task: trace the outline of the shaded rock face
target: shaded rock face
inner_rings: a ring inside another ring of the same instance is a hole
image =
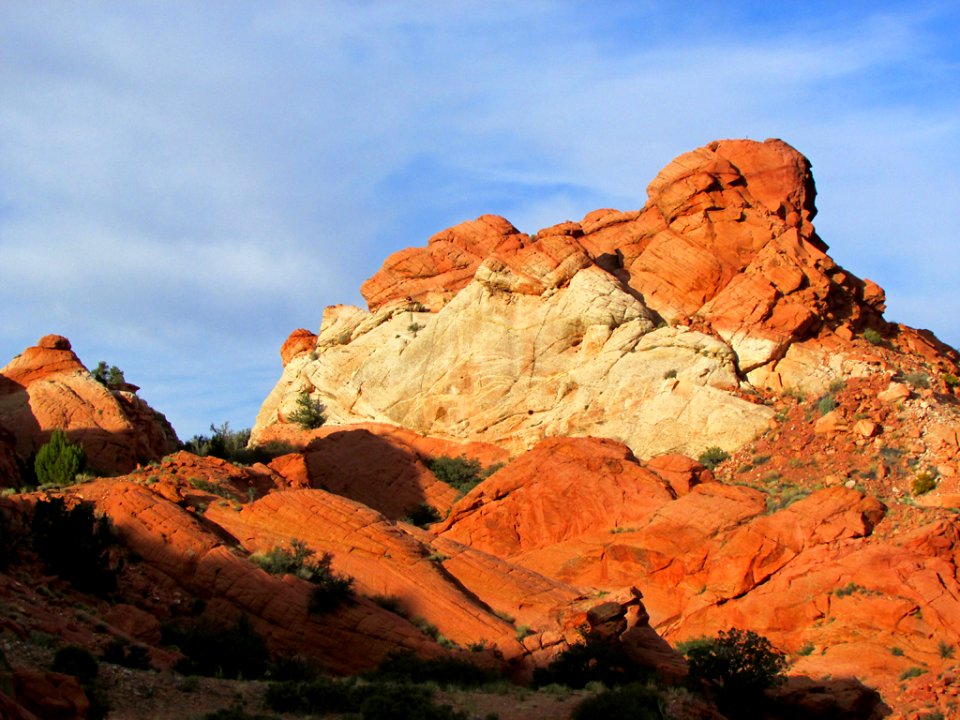
[[[718,141],[674,160],[650,183],[648,204],[634,212],[599,210],[528,237],[502,218],[485,216],[438,233],[425,246],[397,252],[362,286],[370,311],[344,305],[327,308],[315,344],[307,331],[298,331],[284,344],[284,374],[261,408],[252,437],[291,414],[298,394],[306,391],[325,402],[330,423],[391,422],[429,435],[488,441],[519,453],[547,436],[593,435],[623,441],[641,458],[674,451],[694,456],[710,445],[734,450],[766,428],[772,413],[743,390],[825,387],[832,379],[870,371],[857,348],[857,334],[867,327],[883,327],[884,291],[836,266],[813,227],[815,190],[808,160],[784,142]]]
[[[131,391],[109,389],[95,380],[72,350],[68,340],[62,336],[48,335],[0,369],[0,445],[4,445],[2,428],[12,437],[15,454],[24,462],[47,441],[53,429],[62,429],[71,440],[84,445],[89,466],[101,473],[129,472],[137,463],[155,460],[175,450],[178,445],[176,434],[164,417]],[[17,477],[11,477],[6,484],[16,484]],[[5,454],[0,450],[0,464],[4,464]]]

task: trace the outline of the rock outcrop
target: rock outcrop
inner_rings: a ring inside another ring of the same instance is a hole
[[[674,451],[695,456],[709,445],[734,450],[767,428],[772,413],[750,393],[791,389],[819,390],[838,378],[871,373],[873,358],[859,335],[864,330],[892,331],[883,319],[884,291],[835,265],[813,227],[815,190],[808,160],[783,141],[719,141],[674,159],[649,186],[649,201],[638,211],[600,210],[527,236],[501,218],[488,215],[436,234],[425,247],[396,252],[362,288],[370,311],[344,305],[327,308],[315,342],[307,331],[298,331],[284,344],[284,374],[261,408],[252,437],[258,442],[268,427],[286,421],[304,391],[325,403],[330,423],[389,422],[432,436],[488,441],[519,453],[548,436],[601,436],[625,442],[641,458]]]
[[[94,379],[75,354],[67,338],[49,334],[0,369],[0,427],[13,436],[16,455],[24,462],[47,440],[54,429],[62,429],[71,440],[84,445],[89,466],[96,472],[111,474],[130,471],[138,464],[155,460],[177,449],[178,441],[175,432],[163,416],[151,408],[131,390],[112,390]],[[0,484],[14,485],[19,480],[17,476],[0,479]]]

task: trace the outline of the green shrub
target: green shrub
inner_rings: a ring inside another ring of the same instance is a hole
[[[303,392],[298,395],[296,409],[289,415],[288,420],[299,425],[302,428],[307,430],[319,428],[326,422],[325,411],[325,406],[318,400],[312,400],[308,392]]]
[[[91,652],[85,648],[74,645],[67,645],[56,652],[50,670],[71,675],[77,678],[90,705],[84,717],[90,720],[102,720],[108,714],[110,707],[104,690],[96,680],[99,673],[99,666],[98,662]]]
[[[248,713],[240,704],[231,707],[222,709],[203,715],[200,720],[278,720],[272,716]]]
[[[82,446],[69,440],[63,431],[54,429],[49,441],[38,450],[34,465],[37,480],[41,485],[64,486],[73,483],[78,473],[82,471],[85,464],[85,453]]]
[[[921,495],[929,492],[936,488],[936,478],[930,471],[923,471],[916,475],[912,483],[912,491],[914,495]]]
[[[198,478],[190,478],[189,481],[190,486],[200,491],[219,496],[229,500],[237,500],[232,492],[211,481]]]
[[[728,631],[721,631],[714,640],[700,642],[686,651],[689,668],[688,681],[694,689],[705,685],[715,693],[721,710],[733,710],[754,705],[762,695],[763,690],[781,682],[786,663],[785,655],[776,650],[766,638],[749,630],[745,631],[734,628]]]
[[[729,453],[717,446],[710,446],[698,456],[698,462],[705,467],[712,470],[718,465],[730,457]]]
[[[441,520],[439,512],[432,506],[426,503],[420,503],[411,510],[408,517],[410,523],[422,528]]]
[[[165,644],[178,647],[185,657],[177,662],[174,669],[184,675],[199,675],[215,677],[255,679],[263,677],[267,668],[267,648],[261,636],[254,629],[244,614],[234,626],[225,628],[202,622],[192,625],[167,625],[162,628],[162,639]]]
[[[462,497],[488,477],[501,468],[503,464],[497,464],[484,469],[479,461],[474,459],[469,459],[462,455],[458,457],[439,456],[426,460],[425,465],[439,480],[457,489]]]
[[[928,375],[920,371],[914,371],[905,374],[905,379],[908,384],[915,388],[925,389],[930,387],[930,379]]]
[[[354,596],[353,586],[353,579],[348,577],[336,575],[331,572],[319,579],[310,581],[316,584],[310,593],[308,604],[308,613],[317,615],[328,614],[351,602]]]
[[[133,645],[121,637],[114,637],[104,648],[100,657],[102,661],[134,669],[146,670],[151,668],[150,657],[146,646],[138,644]]]
[[[75,645],[68,645],[56,651],[51,667],[52,671],[75,676],[81,685],[91,685],[97,676],[99,671],[98,661],[90,651],[83,647]]]
[[[832,394],[825,394],[818,399],[816,403],[816,407],[821,416],[827,414],[837,408],[837,403]]]
[[[376,670],[367,675],[368,680],[382,682],[423,684],[429,682],[434,682],[440,686],[468,688],[481,686],[502,680],[501,676],[488,670],[483,669],[469,662],[452,658],[422,659],[409,651],[391,654],[380,663]]]
[[[64,498],[55,497],[36,503],[31,522],[31,534],[34,549],[48,570],[67,580],[79,590],[102,595],[113,591],[116,587],[117,571],[112,567],[109,551],[113,541],[109,522],[106,517],[96,517],[93,506],[88,503],[79,503],[68,510]]]
[[[572,715],[572,720],[662,720],[663,716],[660,710],[662,699],[658,691],[644,684],[635,683],[606,690],[581,702],[575,709]]]
[[[268,573],[281,575],[286,574],[294,575],[315,585],[310,594],[308,606],[309,613],[322,614],[332,612],[353,598],[353,578],[336,574],[331,567],[332,557],[326,552],[319,559],[313,560],[315,552],[307,547],[302,540],[292,539],[289,549],[278,546],[263,554],[252,554],[250,559]]]
[[[339,681],[324,677],[306,681],[291,681],[270,683],[265,694],[265,703],[273,711],[284,713],[315,714],[344,714],[359,711],[359,703],[354,688],[354,683],[350,681]]]
[[[583,642],[572,645],[562,652],[545,668],[537,668],[533,675],[533,686],[538,688],[554,684],[579,689],[585,687],[588,683],[596,681],[608,686],[624,685],[645,679],[646,673],[636,666],[626,654],[619,643],[607,641],[594,633],[583,635]]]
[[[94,379],[108,388],[114,390],[121,388],[126,384],[124,373],[116,366],[112,366],[108,367],[106,362],[101,360],[91,373]]]
[[[941,639],[938,645],[938,650],[939,654],[942,659],[950,659],[954,657],[955,650],[955,646],[949,644]]]
[[[914,666],[907,669],[902,672],[899,677],[899,680],[902,681],[919,676],[926,673],[926,670],[919,667]]]
[[[307,682],[272,683],[268,688],[265,697],[266,705],[276,712],[326,716],[330,714],[346,715],[359,713],[364,720],[467,720],[468,715],[454,710],[448,706],[439,706],[434,703],[432,690],[425,687],[402,684],[376,682],[359,686],[352,681],[339,681],[326,678],[320,678]]]
[[[942,376],[942,379],[948,388],[954,388],[960,385],[960,378],[953,374],[947,373]]]
[[[863,331],[863,338],[868,342],[873,345],[879,345],[883,343],[883,338],[880,332],[872,328],[869,328]]]
[[[413,718],[420,720],[469,720],[469,714],[452,709],[449,705],[436,705],[433,700],[433,693],[429,689],[417,686],[388,684],[368,687],[360,704],[361,716],[363,720],[409,720]]]

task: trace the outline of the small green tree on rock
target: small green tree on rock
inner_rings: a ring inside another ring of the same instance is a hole
[[[689,665],[688,682],[694,687],[707,686],[715,695],[722,711],[734,711],[755,706],[765,689],[780,684],[787,663],[784,654],[775,649],[768,639],[752,631],[733,628],[727,631],[721,631],[715,639],[695,642],[685,652]]]
[[[110,389],[117,389],[126,384],[126,382],[123,371],[116,366],[108,366],[106,362],[101,360],[91,373],[95,380]]]
[[[85,453],[81,445],[70,441],[64,432],[58,429],[53,432],[48,442],[39,449],[36,456],[34,467],[38,483],[42,485],[55,485],[60,486],[72,484],[77,474],[82,471],[85,464]]]
[[[309,430],[321,427],[326,422],[325,411],[325,407],[321,401],[312,399],[308,392],[303,392],[298,395],[296,409],[290,414],[288,419],[292,422],[298,424],[301,428]]]

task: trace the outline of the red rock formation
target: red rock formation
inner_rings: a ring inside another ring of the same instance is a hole
[[[441,535],[501,557],[512,557],[530,549],[545,548],[601,527],[609,533],[645,517],[675,496],[660,476],[642,467],[626,446],[613,441],[590,438],[558,438],[546,440],[477,487],[455,505],[449,516],[437,530]]]
[[[550,244],[565,248],[563,258],[576,246],[586,251],[580,266],[596,262],[642,296],[645,303],[671,322],[704,322],[735,348],[743,373],[781,358],[790,344],[824,331],[838,330],[847,341],[865,325],[883,325],[884,290],[841,269],[826,255],[827,245],[817,236],[813,226],[815,190],[808,159],[782,141],[723,140],[682,155],[665,167],[648,187],[649,200],[641,211],[600,210],[589,214],[580,223],[568,222],[541,231],[529,241],[503,219],[489,215],[435,235],[425,249],[412,248],[393,255],[362,289],[372,310],[391,300],[409,298],[437,310],[469,281],[485,257],[509,267],[526,265],[523,257],[531,252],[543,254],[543,266],[563,265]]]
[[[437,480],[423,463],[431,458],[441,456],[457,457],[461,455],[479,461],[486,467],[507,460],[507,454],[495,446],[484,443],[459,443],[426,437],[405,429],[383,424],[368,423],[355,425],[324,427],[306,434],[281,425],[272,426],[260,438],[261,444],[282,439],[302,440],[304,434],[311,439],[300,454],[278,458],[271,463],[271,468],[286,478],[292,487],[317,487],[359,501],[393,519],[405,517],[419,504],[431,505],[442,515],[448,511],[458,495],[453,488]]]
[[[470,281],[481,261],[495,251],[511,251],[524,247],[529,240],[502,217],[486,215],[472,221],[466,222],[438,233],[431,237],[426,248],[411,248],[394,253],[386,260],[382,269],[362,285],[361,292],[372,309],[380,307],[391,301],[400,300],[418,303],[432,310],[437,310]]]
[[[281,359],[284,366],[288,364],[290,360],[299,355],[313,351],[316,346],[317,336],[306,329],[300,328],[292,332],[283,344],[280,351]]]
[[[89,465],[97,472],[110,473],[129,471],[139,462],[155,460],[176,449],[178,442],[175,432],[163,416],[152,409],[132,392],[110,390],[94,379],[73,352],[67,338],[49,334],[0,370],[0,426],[5,427],[16,438],[16,453],[24,460],[47,440],[54,429],[63,429],[70,439],[84,445]]]

